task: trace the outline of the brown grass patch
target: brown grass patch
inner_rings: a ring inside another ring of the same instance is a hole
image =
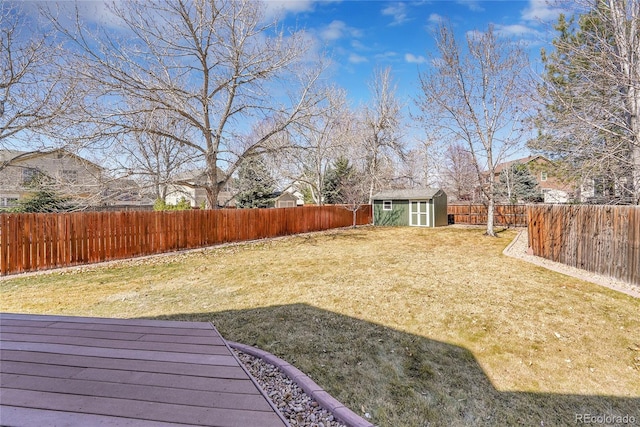
[[[576,413],[635,415],[640,420],[640,300],[504,256],[500,253],[516,234],[508,230],[498,239],[483,237],[482,231],[473,229],[359,228],[266,241],[87,269],[4,280],[0,284],[0,307],[1,311],[99,316],[167,318],[212,321],[226,338],[261,347],[295,364],[356,412],[369,412],[378,425],[509,425],[519,423],[553,425],[574,423]]]

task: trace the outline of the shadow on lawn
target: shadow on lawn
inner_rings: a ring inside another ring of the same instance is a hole
[[[332,395],[357,413],[369,412],[375,424],[382,426],[458,426],[479,425],[496,426],[517,425],[540,426],[577,425],[576,414],[631,416],[640,424],[640,398],[513,392],[503,392],[496,390],[470,351],[461,347],[429,339],[303,304],[294,304],[244,310],[174,315],[157,318],[176,320],[211,321],[226,339],[255,346],[281,357],[305,372]],[[613,423],[606,425],[628,425]]]

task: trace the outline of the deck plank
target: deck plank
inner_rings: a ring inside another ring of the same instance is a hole
[[[223,339],[211,323],[28,315],[1,313],[0,318],[0,425],[37,426],[41,425],[154,426],[188,425],[281,427],[288,425],[232,354]]]
[[[238,364],[232,354],[226,355],[208,355],[184,353],[172,352],[167,353],[156,351],[102,348],[98,347],[78,346],[62,344],[54,344],[8,341],[2,341],[2,349],[26,351],[52,353],[74,355],[120,358],[139,360],[150,360],[172,362],[233,366]]]
[[[0,383],[7,388],[56,393],[75,394],[88,396],[116,398],[151,402],[168,403],[195,406],[252,410],[269,411],[270,407],[263,397],[257,393],[249,394],[241,394],[215,391],[141,385],[136,383],[132,384],[113,382],[103,382],[69,378],[58,378],[29,375],[9,374],[0,374]]]
[[[124,370],[128,369],[140,372],[159,372],[182,375],[196,375],[204,377],[235,378],[246,378],[244,371],[240,366],[227,366],[205,365],[157,361],[120,359],[47,353],[38,353],[34,352],[26,353],[18,351],[4,350],[1,354],[0,370],[4,372],[4,361],[19,362],[25,362],[27,370],[29,364],[45,364],[55,366],[88,368],[87,367]]]
[[[211,345],[179,343],[168,340],[163,342],[153,341],[140,341],[137,339],[107,339],[85,336],[68,336],[36,334],[16,333],[3,333],[3,340],[18,342],[30,342],[52,344],[68,344],[76,346],[95,347],[119,349],[146,350],[168,352],[174,352],[198,354],[227,354],[228,350],[224,345]]]
[[[56,425],[73,426],[114,427],[169,427],[182,426],[183,424],[152,421],[90,414],[83,414],[75,412],[68,412],[29,408],[2,405],[2,421],[8,425],[19,425],[42,426],[51,425],[52,420],[55,420]]]
[[[142,420],[180,423],[188,425],[231,427],[258,427],[283,426],[282,422],[274,412],[204,407],[127,400],[123,399],[41,392],[37,391],[6,388],[0,389],[0,399],[2,405],[34,407],[34,408],[99,415],[105,415]]]
[[[56,323],[60,322],[86,324],[100,324],[134,326],[148,326],[156,328],[202,329],[206,330],[210,330],[214,329],[210,323],[206,322],[178,321],[163,320],[133,319],[102,318],[96,317],[69,316],[57,315],[37,315],[13,313],[0,313],[0,324],[5,320],[17,320],[21,322],[33,322]]]
[[[160,342],[170,342],[190,344],[224,345],[224,340],[220,338],[208,336],[190,335],[176,335],[138,332],[124,332],[106,331],[91,329],[85,329],[55,328],[55,324],[45,328],[34,326],[13,326],[2,325],[2,332],[8,334],[13,333],[29,335],[71,336],[76,337],[86,337],[108,339],[132,340]]]

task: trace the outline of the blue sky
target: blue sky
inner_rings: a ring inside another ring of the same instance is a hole
[[[371,80],[374,69],[391,67],[394,79],[398,86],[398,95],[404,98],[409,105],[418,92],[418,72],[427,66],[433,47],[433,28],[443,20],[450,21],[460,41],[468,31],[483,31],[491,23],[502,37],[524,41],[529,50],[533,69],[539,69],[540,50],[552,36],[551,25],[556,21],[561,9],[550,5],[548,0],[422,0],[400,1],[368,0],[263,0],[266,5],[267,18],[279,17],[285,28],[292,30],[304,30],[308,35],[314,53],[327,52],[333,61],[329,77],[346,90],[353,106],[366,102],[369,97],[367,83]],[[83,18],[108,26],[115,25],[107,5],[112,0],[80,0],[78,4]],[[38,1],[23,3],[37,6]],[[74,3],[60,2],[68,7]]]
[[[328,52],[333,64],[328,77],[346,90],[353,107],[367,102],[369,98],[368,85],[376,68],[391,67],[394,80],[398,88],[398,95],[407,106],[405,116],[416,109],[412,100],[418,96],[418,73],[428,66],[433,49],[433,29],[443,20],[450,22],[460,41],[469,31],[484,31],[491,23],[501,37],[523,41],[529,50],[533,69],[539,69],[540,50],[553,35],[551,29],[561,10],[548,4],[546,0],[425,0],[403,1],[361,0],[264,0],[269,17],[280,17],[286,29],[305,31],[312,46],[312,53]],[[107,7],[108,0],[95,0],[78,2],[80,14],[90,21],[117,28]],[[421,139],[414,128],[408,132],[411,140]],[[22,3],[36,7],[39,2]],[[63,2],[59,4],[69,6],[74,3]]]
[[[332,78],[347,90],[354,106],[368,99],[367,83],[376,67],[391,67],[398,87],[398,95],[409,98],[415,96],[418,86],[418,70],[426,68],[433,45],[432,29],[442,20],[448,20],[453,26],[458,37],[463,37],[467,31],[485,30],[491,22],[501,36],[524,41],[530,52],[532,62],[539,61],[539,52],[548,39],[550,26],[557,18],[560,9],[549,6],[545,0],[487,1],[472,0],[398,1],[318,1],[296,0],[284,1],[266,0],[270,13],[283,15],[285,25],[307,31],[316,49],[329,51],[333,60]]]

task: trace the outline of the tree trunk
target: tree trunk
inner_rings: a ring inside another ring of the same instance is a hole
[[[492,177],[489,186],[488,195],[487,218],[487,225],[486,234],[487,236],[496,237],[494,230],[494,221],[495,199],[494,192],[495,188],[495,184]]]

